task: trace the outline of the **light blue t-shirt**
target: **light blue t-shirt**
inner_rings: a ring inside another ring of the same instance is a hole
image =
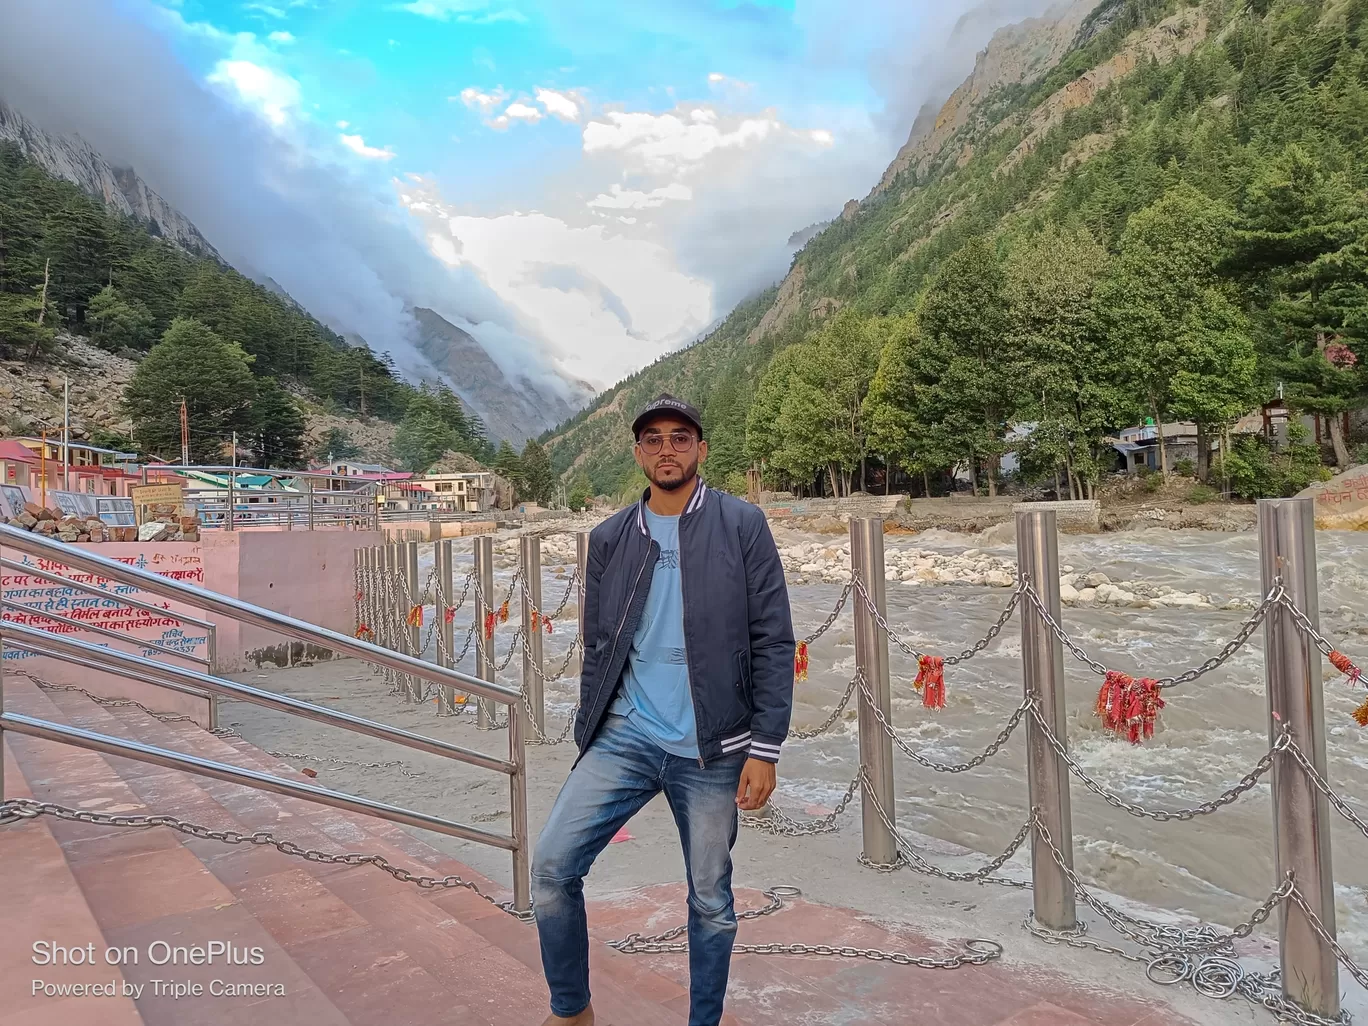
[[[646,509],[644,514],[647,527],[660,548],[641,621],[634,635],[623,677],[623,685],[608,712],[625,717],[654,740],[667,753],[695,759],[699,755],[685,647],[679,550],[679,516],[660,516]]]

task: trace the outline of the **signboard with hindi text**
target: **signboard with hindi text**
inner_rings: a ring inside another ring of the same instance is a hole
[[[186,515],[184,501],[184,487],[180,484],[148,485],[132,487],[131,494],[137,527],[149,522],[164,522],[175,523],[180,518]]]

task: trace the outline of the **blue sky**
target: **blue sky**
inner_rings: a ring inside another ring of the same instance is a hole
[[[782,278],[793,256],[788,237],[867,194],[903,141],[921,104],[944,97],[967,72],[995,26],[1017,20],[1044,0],[648,0],[64,0],[64,18],[45,18],[38,6],[14,5],[0,33],[0,93],[55,129],[78,131],[114,160],[128,163],[195,222],[236,267],[274,280],[337,330],[357,332],[414,376],[431,370],[412,348],[411,305],[428,306],[471,332],[506,371],[556,383],[575,378],[601,388],[697,337],[746,296]]]

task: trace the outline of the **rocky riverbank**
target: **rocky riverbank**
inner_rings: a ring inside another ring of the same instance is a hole
[[[885,582],[910,587],[939,586],[970,586],[1008,589],[1016,585],[1016,562],[971,548],[957,554],[909,547],[887,546],[885,550]],[[1061,567],[1060,594],[1062,603],[1069,606],[1107,606],[1137,608],[1244,609],[1253,608],[1256,603],[1244,598],[1219,599],[1201,591],[1186,591],[1142,581],[1113,579],[1100,571],[1080,569],[1068,564]],[[832,584],[844,582],[850,575],[850,542],[811,541],[781,545],[780,554],[791,585]]]

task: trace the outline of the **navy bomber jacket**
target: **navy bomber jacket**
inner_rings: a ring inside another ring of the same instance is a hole
[[[686,660],[694,707],[700,762],[744,750],[753,758],[776,763],[791,721],[795,643],[784,570],[764,514],[756,506],[707,487],[700,478],[680,521],[680,554]],[[587,750],[600,728],[622,680],[630,650],[647,598],[660,547],[650,536],[642,510],[650,494],[649,488],[640,501],[597,526],[590,535],[584,598],[584,655],[579,708],[573,733],[581,754]]]

